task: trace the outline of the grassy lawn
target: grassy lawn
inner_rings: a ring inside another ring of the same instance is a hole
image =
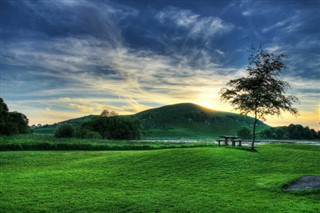
[[[169,212],[320,212],[320,190],[309,190],[297,192],[281,190],[283,185],[304,175],[320,175],[320,147],[304,145],[262,145],[257,148],[258,152],[252,152],[229,148],[182,148],[138,151],[6,151],[0,152],[0,162],[1,166],[0,177],[0,206],[1,212]]]

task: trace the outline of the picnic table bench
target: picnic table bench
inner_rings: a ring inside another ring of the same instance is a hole
[[[238,146],[241,146],[242,141],[241,139],[237,139],[237,137],[235,136],[220,136],[220,138],[216,140],[218,143],[219,148],[221,144],[221,142],[224,142],[226,147],[227,146],[229,145],[228,142],[230,141],[232,145],[232,146],[236,146],[236,142],[238,142]]]

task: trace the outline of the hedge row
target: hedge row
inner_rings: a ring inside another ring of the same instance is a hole
[[[151,150],[155,149],[176,148],[201,147],[216,146],[213,144],[192,144],[188,143],[182,144],[139,144],[121,144],[117,145],[113,144],[104,144],[74,143],[49,143],[43,142],[45,143],[12,143],[0,144],[0,151],[4,151],[33,150],[33,151],[38,150]]]

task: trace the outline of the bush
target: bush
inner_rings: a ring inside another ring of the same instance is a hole
[[[71,138],[76,136],[76,131],[74,127],[72,125],[68,124],[63,124],[59,125],[55,131],[54,136],[54,137],[59,138]]]
[[[76,130],[76,138],[89,139],[102,139],[101,135],[98,132],[92,131],[88,129],[80,127],[77,127]]]
[[[246,139],[250,139],[252,136],[250,129],[249,129],[246,127],[242,127],[237,131],[237,135],[241,138]]]
[[[125,118],[118,116],[115,116],[111,117],[101,117],[95,118],[92,120],[83,124],[83,128],[85,128],[95,132],[98,132],[101,136],[102,138],[107,139],[115,139],[122,140],[126,139],[129,140],[133,140],[140,139],[141,137],[141,125],[139,120],[137,120]]]
[[[102,136],[97,132],[91,131],[87,131],[86,134],[85,138],[90,139],[102,139]]]

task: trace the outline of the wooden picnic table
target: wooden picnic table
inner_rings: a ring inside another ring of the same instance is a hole
[[[220,148],[220,143],[223,142],[224,142],[226,146],[228,145],[228,141],[230,141],[232,144],[232,146],[235,146],[237,141],[238,143],[238,145],[241,146],[241,144],[242,140],[240,139],[236,139],[239,137],[235,136],[220,136],[221,139],[217,139],[216,141],[217,141]]]

